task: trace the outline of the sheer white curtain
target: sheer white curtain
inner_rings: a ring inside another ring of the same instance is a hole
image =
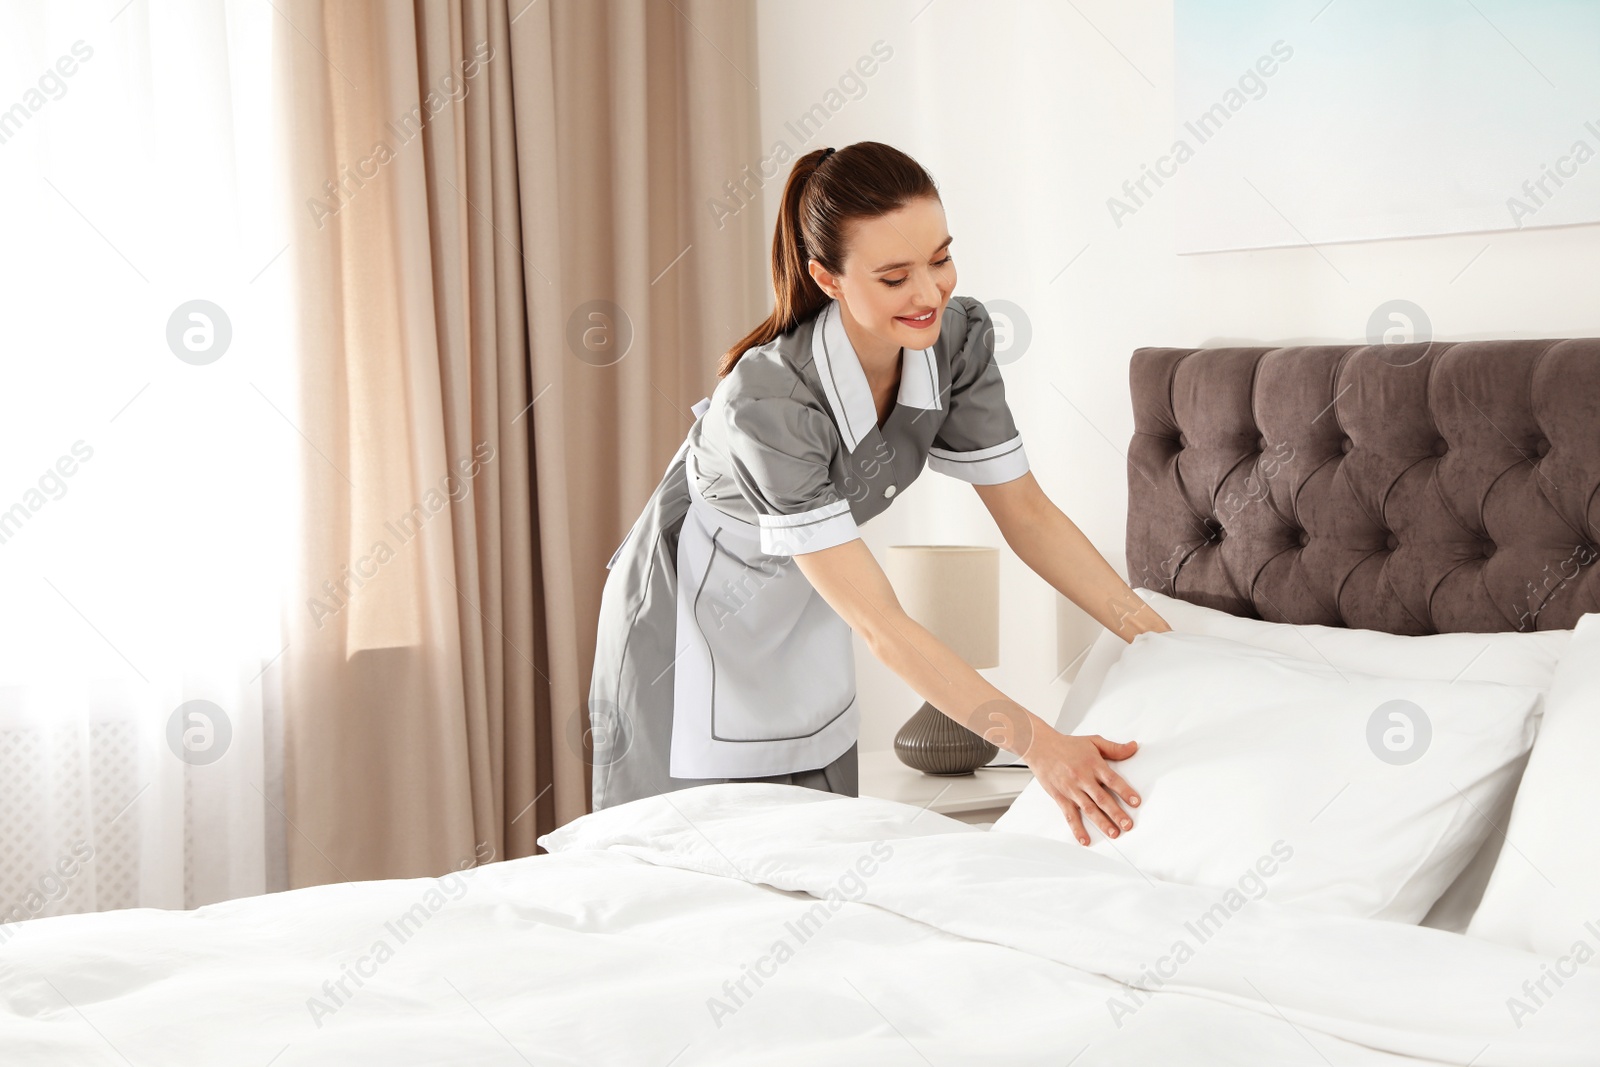
[[[0,253],[0,923],[60,913],[134,906],[187,907],[282,887],[283,834],[274,686],[296,505],[292,460],[308,443],[296,429],[285,250],[289,232],[277,188],[281,137],[271,83],[272,47],[306,47],[266,0],[107,0],[85,4],[15,0],[0,7]]]

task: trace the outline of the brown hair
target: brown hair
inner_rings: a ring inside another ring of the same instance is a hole
[[[831,273],[840,273],[845,256],[845,232],[849,222],[886,215],[921,197],[939,198],[936,186],[927,171],[910,156],[886,144],[864,140],[838,150],[819,148],[801,157],[794,163],[784,189],[771,252],[775,308],[768,318],[726,352],[718,368],[718,378],[725,377],[747,350],[768,342],[799,325],[827,305],[830,299],[810,275],[806,261],[813,258]]]

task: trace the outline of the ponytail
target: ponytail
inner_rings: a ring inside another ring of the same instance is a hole
[[[889,214],[919,196],[938,197],[936,186],[920,164],[895,148],[876,142],[859,142],[842,149],[818,148],[796,160],[783,190],[771,253],[774,309],[770,316],[725,353],[718,368],[718,378],[726,377],[747,350],[766,344],[820,312],[831,300],[811,276],[807,260],[814,259],[829,273],[841,274],[845,257],[844,236],[848,222]]]
[[[774,235],[771,258],[775,308],[768,318],[725,353],[718,370],[718,378],[725,377],[745,351],[769,342],[821,310],[831,300],[810,275],[807,260],[817,253],[808,253],[802,230],[801,201],[809,179],[835,150],[829,148],[814,150],[797,160],[785,184]]]

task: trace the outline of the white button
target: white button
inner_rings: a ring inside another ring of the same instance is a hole
[[[892,484],[885,488],[883,495],[887,498],[893,496],[896,491],[896,486]]]

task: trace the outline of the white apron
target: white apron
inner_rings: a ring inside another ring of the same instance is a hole
[[[683,447],[690,505],[682,523],[677,552],[677,609],[674,705],[669,774],[677,779],[762,777],[823,767],[844,754],[857,739],[859,730],[852,631],[802,574],[792,556],[767,555],[760,550],[759,526],[719,512],[701,493],[693,450]],[[708,397],[693,407],[698,417],[709,404]]]

